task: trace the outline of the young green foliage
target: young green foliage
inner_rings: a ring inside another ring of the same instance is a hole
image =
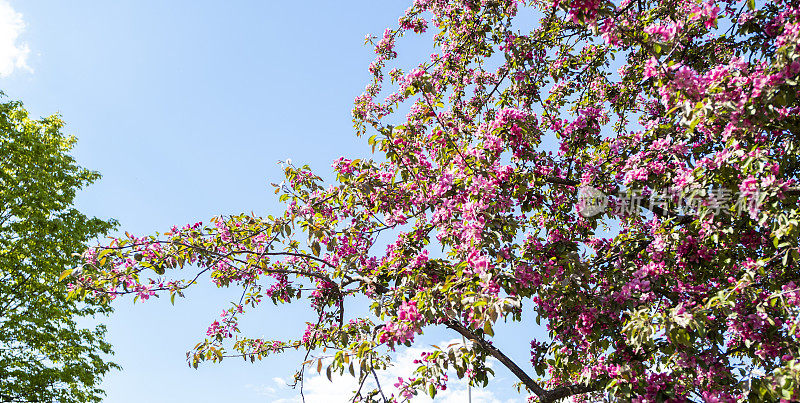
[[[117,365],[107,360],[112,348],[105,340],[105,327],[101,325],[87,330],[76,323],[79,318],[109,313],[110,308],[87,300],[83,302],[67,298],[68,284],[62,281],[64,272],[77,266],[88,241],[106,233],[115,225],[114,221],[89,218],[73,207],[76,191],[98,179],[101,175],[78,166],[69,152],[76,140],[60,132],[64,124],[57,115],[37,120],[31,119],[20,102],[0,102],[0,401],[51,402],[99,402],[104,394],[98,387],[102,376]]]

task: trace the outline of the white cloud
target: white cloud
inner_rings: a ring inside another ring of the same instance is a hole
[[[271,396],[275,395],[276,391],[273,387],[265,385],[260,385],[247,384],[244,388],[254,391],[256,394],[264,396]]]
[[[307,378],[304,387],[304,395],[307,403],[320,402],[342,403],[351,401],[354,392],[358,387],[357,380],[347,373],[343,376],[334,375],[331,383],[325,375],[319,375],[315,374]],[[378,372],[378,377],[384,392],[388,395],[393,393],[398,394],[394,385],[399,377],[409,377],[418,365],[413,363],[413,360],[418,358],[423,351],[430,351],[422,348],[410,347],[399,353],[394,357],[393,365],[385,371]],[[463,403],[468,401],[468,386],[466,380],[459,380],[454,374],[450,374],[447,390],[438,392],[435,403]],[[492,391],[481,388],[472,388],[472,401],[478,403],[512,403],[516,400],[508,400],[504,402],[497,398]],[[295,390],[292,398],[274,399],[274,403],[301,403],[299,391]],[[363,387],[363,391],[373,390],[375,386],[374,381],[370,378]],[[432,400],[427,396],[418,395],[412,402],[429,402]],[[460,338],[448,341],[443,341],[437,345],[446,346],[455,343],[460,343]],[[286,384],[286,380],[279,378],[273,380],[279,387]],[[522,397],[515,401],[522,402],[526,400]],[[489,367],[494,363],[488,362]]]
[[[277,385],[279,389],[288,389],[290,384],[289,381],[285,380],[282,378],[278,377],[274,377],[273,379],[272,377],[273,382]]]
[[[14,10],[7,0],[0,0],[0,77],[6,77],[13,73],[15,69],[24,69],[29,71],[33,70],[27,65],[27,60],[30,50],[27,44],[23,43],[18,43],[18,37],[25,28],[26,25],[21,14]]]

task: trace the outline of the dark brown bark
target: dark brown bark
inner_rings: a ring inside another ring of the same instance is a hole
[[[553,402],[559,399],[571,396],[590,392],[598,390],[602,386],[598,383],[594,383],[587,385],[579,384],[562,386],[551,390],[545,390],[514,362],[497,348],[489,342],[479,337],[473,332],[461,323],[452,319],[446,322],[446,326],[454,330],[466,338],[474,342],[482,349],[498,360],[507,368],[531,391],[539,397],[541,403],[546,403]]]

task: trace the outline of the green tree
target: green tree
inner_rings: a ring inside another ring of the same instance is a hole
[[[77,140],[60,132],[65,124],[57,115],[35,120],[30,118],[20,102],[0,102],[0,402],[89,402],[100,401],[104,392],[98,388],[101,375],[118,366],[103,357],[111,353],[111,345],[104,340],[106,329],[101,325],[87,329],[76,323],[80,318],[109,313],[111,309],[90,299],[82,303],[67,299],[67,285],[59,281],[59,276],[64,270],[77,265],[88,240],[107,233],[116,223],[86,216],[73,207],[76,191],[100,178],[100,174],[80,167],[68,153]]]

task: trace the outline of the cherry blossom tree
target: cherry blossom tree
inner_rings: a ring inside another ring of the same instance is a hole
[[[127,293],[143,300],[160,293],[181,296],[203,277],[222,287],[241,287],[241,298],[209,327],[207,337],[188,354],[190,365],[232,357],[254,360],[292,348],[309,352],[296,377],[300,382],[309,370],[353,374],[362,384],[388,365],[393,349],[409,345],[428,328],[445,327],[473,343],[434,347],[419,359],[419,369],[399,381],[397,394],[381,390],[355,392],[354,400],[399,401],[445,388],[448,372],[485,386],[494,374],[485,362],[494,357],[517,377],[523,394],[537,401],[614,399],[720,401],[798,399],[800,379],[800,268],[798,264],[798,187],[800,128],[798,96],[800,1],[677,0],[417,0],[382,37],[367,37],[377,55],[369,70],[373,78],[353,108],[355,131],[373,146],[374,160],[340,158],[332,164],[337,179],[329,185],[307,167],[284,164],[286,180],[275,188],[287,210],[278,216],[230,215],[145,237],[129,235],[86,251],[84,266],[72,273],[72,295],[113,298]],[[294,339],[284,340],[255,339],[239,332],[238,319],[267,300],[277,304],[307,304],[316,313]],[[493,343],[497,321],[544,326],[549,337],[530,341],[531,362],[515,362]],[[403,37],[433,30],[434,53],[405,72],[394,48]],[[345,309],[347,301],[368,301],[370,314],[359,316]],[[533,27],[519,21],[522,11],[539,19]]]

